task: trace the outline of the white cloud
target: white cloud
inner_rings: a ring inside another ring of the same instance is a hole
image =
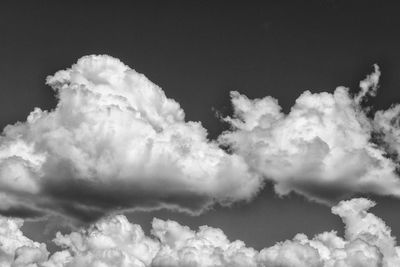
[[[378,138],[382,140],[382,145],[391,156],[397,161],[399,161],[400,151],[400,105],[397,104],[384,111],[379,111],[375,113],[374,120],[374,126],[376,130]]]
[[[225,119],[231,124],[232,129],[223,133],[219,138],[219,142],[229,147],[236,153],[244,157],[251,169],[259,173],[267,179],[274,182],[276,192],[284,196],[293,191],[304,195],[317,201],[332,204],[355,193],[372,193],[382,195],[392,195],[400,197],[400,180],[395,171],[399,163],[386,156],[387,146],[394,147],[391,143],[395,143],[399,149],[398,138],[400,132],[397,124],[396,128],[388,124],[394,109],[376,113],[375,122],[366,115],[368,109],[363,109],[361,104],[366,96],[375,96],[380,74],[379,68],[375,65],[375,71],[364,80],[360,82],[361,91],[355,97],[351,96],[347,88],[339,87],[332,93],[312,93],[307,91],[300,95],[288,114],[283,113],[277,101],[271,97],[251,100],[237,92],[231,92],[234,115]],[[385,132],[384,138],[379,138],[380,147],[371,140],[379,133],[378,124]]]
[[[115,216],[97,223],[88,229],[80,232],[74,232],[68,235],[64,236],[58,233],[55,239],[55,243],[60,246],[68,248],[68,250],[56,252],[44,266],[83,266],[87,267],[96,266],[133,266],[138,267],[145,266],[149,266],[159,249],[160,244],[156,241],[146,236],[140,226],[129,223],[125,216]]]
[[[0,218],[0,266],[82,267],[244,267],[383,267],[397,267],[400,263],[400,249],[388,226],[382,220],[367,211],[376,204],[368,199],[359,198],[341,202],[332,208],[332,212],[341,217],[345,227],[345,236],[340,238],[335,231],[324,232],[311,238],[303,234],[297,234],[293,239],[278,243],[273,246],[257,251],[249,247],[239,240],[231,242],[220,229],[207,226],[202,226],[196,231],[172,221],[153,219],[151,236],[146,236],[141,227],[131,223],[122,215],[106,217],[88,228],[64,235],[58,233],[54,241],[63,249],[49,256],[44,245],[36,243],[23,236],[20,230],[22,220]]]
[[[33,218],[55,212],[82,221],[92,221],[115,210],[168,208],[195,213],[202,212],[214,203],[229,204],[235,201],[248,200],[257,194],[266,180],[274,181],[277,193],[284,195],[294,191],[317,201],[332,204],[355,193],[367,193],[400,196],[400,180],[396,173],[400,131],[396,116],[400,109],[397,105],[386,111],[377,112],[374,119],[369,119],[361,106],[365,98],[376,94],[380,73],[379,68],[360,83],[361,91],[353,98],[345,87],[339,87],[332,93],[313,94],[307,91],[300,96],[288,114],[283,113],[277,101],[271,97],[252,100],[236,92],[231,92],[234,115],[225,119],[232,124],[232,130],[224,132],[218,142],[207,140],[207,132],[199,122],[184,121],[184,112],[175,100],[167,98],[162,89],[118,60],[108,56],[85,56],[71,67],[47,78],[47,83],[57,92],[58,106],[49,112],[37,108],[29,115],[26,121],[7,126],[0,137],[0,214]],[[230,155],[218,146],[224,144],[234,152]]]
[[[54,110],[44,111],[37,108],[28,116],[27,121],[7,126],[0,138],[0,196],[6,200],[0,207],[3,214],[37,216],[42,213],[55,212],[83,220],[93,220],[114,209],[150,209],[166,207],[194,212],[199,212],[215,202],[226,204],[236,201],[249,199],[256,194],[261,185],[260,179],[249,173],[247,165],[240,156],[227,154],[214,142],[208,140],[206,131],[199,122],[184,122],[184,112],[177,102],[166,97],[162,89],[118,60],[108,56],[85,56],[69,69],[60,71],[47,78],[47,83],[57,92],[58,104]]]
[[[0,267],[7,267],[11,266],[16,267],[25,267],[29,266],[33,267],[37,266],[38,263],[46,261],[49,253],[47,251],[45,244],[38,243],[31,240],[24,236],[20,229],[24,221],[20,219],[15,219],[0,217]]]
[[[209,267],[214,266],[230,266],[235,267],[244,266],[248,267],[255,266],[254,258],[257,253],[255,250],[246,247],[242,241],[230,242],[222,230],[206,226],[201,226],[197,232],[190,230],[188,227],[182,226],[175,222],[171,221],[164,221],[154,218],[152,234],[161,242],[161,249],[153,260],[152,265],[156,267],[173,266],[205,266]]]
[[[34,110],[25,121],[7,126],[0,137],[0,210],[3,215],[30,217],[56,213],[80,220],[90,221],[116,210],[170,208],[194,212],[200,212],[216,202],[228,204],[234,201],[248,200],[258,192],[263,182],[256,173],[274,182],[278,193],[283,195],[294,191],[321,202],[332,203],[354,193],[369,193],[400,196],[399,178],[395,172],[400,151],[399,106],[375,113],[372,120],[362,106],[365,97],[376,94],[380,74],[379,67],[360,84],[361,92],[352,98],[347,88],[339,87],[332,93],[313,94],[307,91],[299,97],[289,114],[284,114],[276,100],[270,97],[252,100],[236,92],[231,93],[235,116],[226,119],[234,128],[222,134],[219,140],[221,144],[227,145],[236,153],[231,155],[218,147],[218,143],[208,140],[206,131],[198,122],[185,122],[183,109],[175,101],[166,97],[160,88],[118,60],[107,56],[89,56],[80,59],[77,64],[48,78],[47,82],[57,93],[59,101],[57,107],[50,111]],[[33,241],[24,236],[20,229],[23,220],[0,217],[0,266],[75,267],[148,267],[204,267],[282,267],[303,266],[333,267],[378,266],[393,267],[400,266],[400,247],[383,221],[367,211],[376,204],[366,198],[340,202],[331,211],[341,217],[345,225],[345,236],[340,238],[335,231],[321,233],[312,238],[300,233],[292,239],[258,251],[248,247],[241,241],[230,241],[220,229],[204,226],[195,231],[176,222],[154,219],[150,236],[146,236],[141,227],[131,223],[122,215],[106,217],[89,227],[66,235],[58,234],[54,241],[63,249],[49,257],[45,245]]]
[[[376,96],[378,87],[379,85],[379,81],[381,73],[378,65],[374,64],[374,72],[366,77],[364,80],[360,81],[359,85],[361,90],[357,95],[354,100],[358,103],[362,102],[367,96]]]

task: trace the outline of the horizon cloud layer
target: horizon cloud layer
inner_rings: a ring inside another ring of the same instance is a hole
[[[365,198],[360,198],[341,202],[332,208],[332,213],[340,216],[345,226],[345,236],[340,238],[335,231],[329,231],[318,234],[311,238],[299,233],[293,239],[277,243],[273,246],[257,251],[238,240],[231,242],[221,229],[204,226],[195,231],[174,221],[165,221],[154,218],[152,225],[151,236],[147,236],[139,225],[130,223],[123,215],[111,216],[103,219],[89,227],[64,235],[57,233],[54,242],[62,249],[49,256],[45,245],[29,240],[20,230],[23,220],[0,217],[0,265],[18,267],[180,267],[340,267],[397,267],[400,263],[400,249],[391,233],[390,229],[383,220],[368,212],[376,203]]]

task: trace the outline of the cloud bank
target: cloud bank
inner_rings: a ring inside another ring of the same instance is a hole
[[[0,212],[5,215],[32,217],[52,213],[62,214],[83,221],[91,221],[115,209],[146,209],[169,208],[195,213],[200,212],[216,202],[223,204],[252,198],[260,188],[261,179],[248,171],[248,166],[240,156],[228,154],[214,142],[207,139],[207,132],[199,122],[184,121],[184,112],[176,101],[167,97],[162,89],[118,60],[109,56],[85,56],[67,70],[62,70],[47,78],[47,82],[56,92],[59,102],[54,110],[46,111],[36,108],[28,117],[26,121],[7,126],[0,138]]]
[[[400,106],[396,105],[386,111],[379,111],[370,116],[371,108],[364,105],[368,97],[376,96],[380,74],[379,67],[375,65],[375,71],[360,83],[361,92],[352,96],[347,88],[339,87],[332,93],[312,93],[307,91],[300,95],[288,114],[283,113],[276,99],[268,96],[261,99],[250,99],[237,92],[231,92],[232,103],[234,111],[233,116],[224,119],[230,123],[232,129],[223,133],[219,138],[220,143],[228,147],[235,153],[244,157],[251,169],[275,184],[275,190],[280,196],[295,192],[317,201],[329,204],[333,204],[356,193],[369,193],[400,197],[400,179],[396,171],[399,165],[398,158],[400,134],[399,121]]]
[[[383,220],[368,212],[376,203],[363,198],[359,198],[341,202],[332,208],[332,212],[341,217],[345,227],[345,236],[340,238],[335,231],[324,232],[311,238],[303,234],[297,234],[293,239],[278,243],[273,246],[257,251],[249,247],[239,240],[231,242],[220,229],[207,226],[202,226],[196,231],[172,221],[153,219],[151,235],[147,237],[139,225],[130,223],[123,215],[107,217],[88,228],[65,235],[59,233],[53,241],[63,249],[49,256],[44,245],[36,243],[23,236],[19,229],[22,220],[14,220],[1,217],[0,248],[0,266],[65,267],[183,267],[193,266],[200,267],[358,267],[395,267],[400,265],[400,248]]]
[[[47,84],[54,89],[58,98],[56,109],[46,111],[36,108],[25,121],[6,126],[0,138],[0,214],[28,218],[57,214],[89,223],[117,210],[166,208],[198,214],[216,203],[227,205],[236,201],[248,201],[260,191],[265,181],[273,181],[277,194],[284,195],[295,192],[314,200],[332,205],[357,193],[400,196],[400,180],[397,173],[400,149],[399,104],[371,115],[371,109],[365,105],[367,99],[376,95],[380,74],[378,67],[360,83],[361,92],[352,96],[347,88],[339,87],[332,93],[313,94],[307,90],[300,96],[288,114],[283,113],[277,101],[271,97],[251,100],[237,92],[231,92],[234,114],[224,119],[231,124],[231,130],[225,132],[215,141],[207,139],[207,132],[199,122],[185,121],[184,112],[177,102],[167,97],[162,89],[118,60],[109,56],[85,56],[69,69],[62,70],[47,78]],[[219,146],[226,146],[230,153]]]

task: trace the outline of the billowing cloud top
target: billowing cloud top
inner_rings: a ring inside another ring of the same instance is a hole
[[[380,73],[379,68],[375,64],[375,71],[360,83],[361,90],[356,96],[351,96],[347,88],[339,87],[332,93],[312,93],[307,91],[300,95],[287,115],[282,112],[277,100],[271,97],[251,100],[237,92],[231,92],[234,115],[224,119],[232,125],[232,130],[224,132],[219,139],[221,143],[228,146],[236,153],[243,156],[250,167],[265,178],[274,182],[276,192],[283,195],[293,191],[323,203],[333,204],[356,193],[370,193],[400,197],[400,179],[396,173],[398,162],[397,156],[400,146],[400,132],[398,116],[400,109],[398,105],[386,111],[378,111],[373,119],[367,116],[371,108],[362,108],[366,98],[376,94]]]
[[[54,240],[56,244],[64,248],[50,256],[43,244],[35,243],[23,236],[19,229],[22,221],[0,218],[1,229],[0,234],[0,266],[65,267],[217,267],[374,267],[400,267],[400,248],[396,244],[395,238],[391,236],[390,229],[381,219],[367,211],[376,204],[369,200],[361,198],[341,202],[332,209],[333,213],[341,217],[345,225],[345,236],[340,238],[335,231],[324,232],[309,239],[305,234],[298,234],[291,240],[280,242],[273,246],[257,251],[248,247],[241,241],[231,242],[221,230],[207,226],[201,226],[198,231],[194,231],[173,221],[165,221],[154,218],[151,232],[153,236],[146,236],[140,226],[129,222],[125,217],[121,215],[105,218],[88,228],[65,235],[58,233]]]
[[[118,60],[108,56],[85,56],[69,69],[60,71],[47,78],[47,83],[57,92],[58,104],[54,110],[44,111],[37,108],[29,115],[26,122],[20,122],[6,127],[0,139],[0,209],[3,214],[23,216],[37,216],[48,213],[58,213],[82,220],[92,220],[114,209],[160,208],[165,207],[198,213],[214,202],[225,204],[251,198],[260,189],[261,180],[248,172],[248,167],[240,156],[227,154],[214,142],[208,141],[206,130],[197,122],[184,122],[184,112],[177,102],[166,97],[162,89]]]

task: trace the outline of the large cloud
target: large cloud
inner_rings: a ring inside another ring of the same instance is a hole
[[[21,224],[20,220],[15,220],[0,218],[1,225],[0,238],[1,242],[0,251],[1,266],[24,266],[59,267],[201,267],[366,267],[395,267],[400,266],[400,248],[396,244],[396,240],[391,234],[390,228],[379,218],[367,211],[376,204],[368,199],[359,198],[341,202],[336,206],[332,208],[332,212],[341,217],[345,225],[345,236],[340,238],[335,231],[325,232],[317,235],[310,239],[305,234],[298,234],[291,240],[280,242],[273,246],[257,251],[248,247],[241,241],[231,242],[221,230],[207,226],[201,226],[196,232],[173,221],[153,220],[151,236],[146,236],[140,226],[131,223],[122,215],[108,217],[101,220],[87,229],[83,229],[66,235],[58,234],[54,240],[63,249],[49,256],[43,245],[35,243],[24,237],[18,229]]]
[[[184,112],[177,102],[166,97],[162,89],[118,60],[108,56],[85,56],[69,69],[60,71],[47,78],[47,83],[57,92],[58,104],[54,110],[44,111],[37,108],[28,116],[27,121],[7,126],[0,138],[0,212],[4,214],[30,217],[55,212],[82,220],[92,220],[114,209],[150,209],[167,207],[192,212],[199,212],[215,202],[228,204],[234,201],[251,199],[260,187],[260,179],[248,172],[248,167],[240,156],[227,154],[214,142],[208,141],[206,130],[197,122],[184,122]]]
[[[339,87],[332,93],[312,93],[307,91],[300,95],[288,114],[282,112],[277,100],[271,97],[251,100],[237,92],[231,92],[234,115],[224,119],[231,124],[232,129],[223,133],[219,138],[220,142],[245,158],[251,168],[273,182],[277,193],[284,195],[294,191],[317,201],[332,204],[355,193],[372,193],[382,195],[392,195],[400,197],[400,180],[396,172],[398,163],[395,157],[389,157],[391,153],[399,151],[400,146],[399,139],[400,133],[398,119],[399,107],[395,106],[387,111],[376,112],[375,120],[366,115],[372,110],[363,105],[367,97],[376,95],[380,73],[379,69],[375,64],[375,71],[360,83],[361,91],[353,97],[347,88]]]
[[[370,193],[400,196],[400,182],[395,172],[400,148],[398,115],[400,107],[394,106],[386,111],[378,111],[372,120],[365,114],[369,111],[361,107],[365,99],[376,94],[380,74],[379,67],[360,84],[361,92],[352,97],[346,88],[340,87],[333,93],[313,94],[307,91],[299,97],[289,114],[284,114],[276,100],[270,97],[252,100],[236,92],[231,92],[235,115],[225,120],[231,123],[233,129],[222,134],[217,142],[208,140],[206,130],[197,122],[185,122],[183,111],[177,102],[166,97],[162,89],[118,60],[108,56],[86,56],[70,68],[47,78],[47,83],[57,92],[58,104],[54,110],[44,111],[37,108],[29,115],[26,121],[7,126],[0,137],[0,214],[23,217],[36,217],[55,212],[83,221],[91,221],[117,209],[149,209],[168,208],[195,213],[201,212],[214,203],[228,204],[237,201],[251,199],[260,189],[265,178],[273,181],[277,192],[282,195],[294,191],[319,201],[332,204],[354,193]],[[219,148],[221,144],[229,147],[234,153],[230,154]]]

